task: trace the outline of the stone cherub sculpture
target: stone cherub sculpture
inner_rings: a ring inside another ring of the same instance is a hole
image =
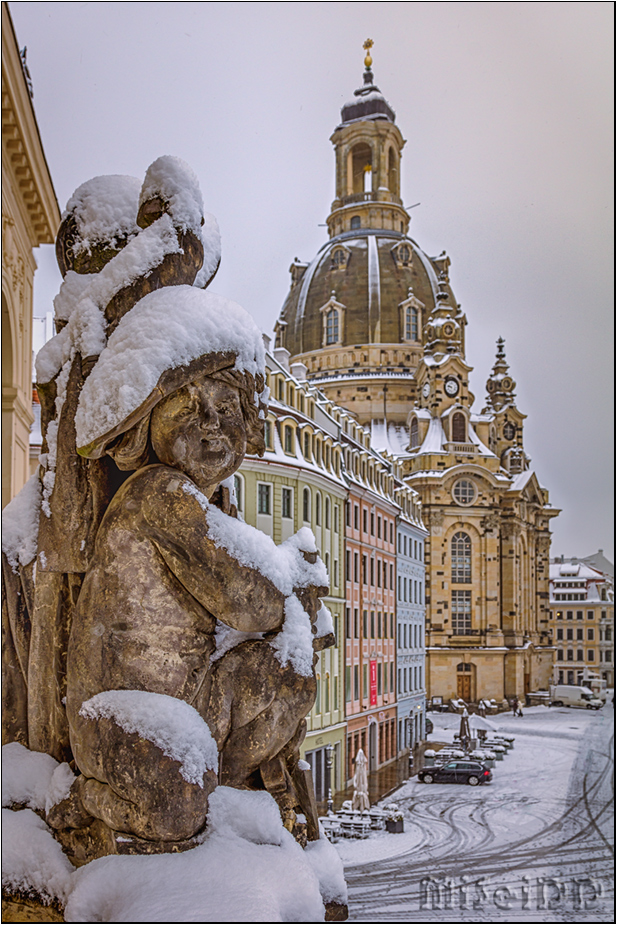
[[[48,399],[43,412],[46,437],[36,567],[14,549],[5,549],[8,589],[3,616],[11,678],[22,679],[8,694],[7,738],[70,760],[77,776],[68,795],[49,810],[47,820],[71,857],[79,863],[104,854],[173,851],[190,847],[205,826],[209,794],[217,784],[270,791],[279,804],[283,821],[301,839],[319,837],[310,778],[298,762],[306,717],[315,699],[314,651],[334,642],[319,597],[327,592],[327,576],[307,530],[280,546],[236,518],[228,481],[248,453],[262,453],[264,409],[263,345],[251,318],[238,306],[192,285],[205,251],[206,286],[218,264],[211,237],[200,235],[202,205],[187,167],[175,159],[161,158],[151,169],[141,192],[137,228],[119,229],[91,248],[85,281],[67,278],[76,295],[67,323],[45,351],[38,367]],[[161,702],[172,708],[172,723],[187,723],[186,738],[214,739],[209,759],[197,774],[186,775],[180,754],[146,729]],[[79,255],[79,228],[72,213],[63,225],[73,235],[60,254]],[[62,556],[62,511],[70,508],[69,555]],[[51,684],[42,709],[39,695],[46,678]],[[306,815],[308,832],[295,823],[298,811]]]

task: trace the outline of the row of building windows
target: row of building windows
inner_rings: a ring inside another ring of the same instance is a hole
[[[269,483],[257,483],[257,513],[263,515],[272,515],[273,509],[273,485]],[[333,508],[332,517],[330,499],[326,496],[323,506],[323,524],[326,529],[333,529],[335,533],[339,533],[339,506],[335,504]],[[293,519],[294,514],[293,501],[293,489],[282,487],[281,492],[281,516],[286,519]],[[305,486],[303,490],[303,521],[311,524],[311,490]],[[322,497],[320,493],[315,492],[315,502],[314,521],[317,526],[322,526]],[[236,492],[239,510],[244,509],[241,502],[242,492],[242,484],[240,479],[236,477]]]
[[[394,545],[394,521],[368,510],[368,508],[363,508],[362,513],[362,521],[363,533],[367,536],[369,535],[388,542],[388,533],[390,545]],[[360,526],[360,509],[358,504],[353,504],[353,529],[359,532]],[[352,507],[351,502],[346,502],[346,525],[351,528],[351,511]]]
[[[368,700],[370,692],[369,683],[369,665],[365,662],[362,666],[362,688],[360,688],[360,665],[351,666],[347,666],[345,670],[346,686],[346,702],[364,700]],[[376,692],[379,697],[383,694],[394,693],[394,662],[387,663],[377,662],[376,669]],[[352,689],[352,676],[353,678],[353,692]]]
[[[574,630],[570,628],[565,629],[566,635],[565,640],[574,640]],[[587,630],[587,641],[594,641],[594,628],[590,627]],[[584,631],[581,627],[576,630],[576,639],[580,641],[584,639]],[[557,630],[557,640],[564,640],[564,629],[560,627]]]
[[[573,648],[565,651],[566,656],[564,659],[564,649],[558,648],[556,657],[557,661],[585,661],[584,650],[580,648],[576,650],[576,660]],[[603,661],[611,663],[613,659],[613,650],[609,649],[599,651],[599,662]],[[590,663],[595,661],[595,650],[589,649],[587,652],[587,659]]]
[[[574,619],[574,610],[569,610],[565,611],[565,618],[564,615],[564,611],[558,609],[555,613],[551,610],[549,613],[549,618],[559,620],[570,620]],[[576,610],[576,620],[584,620],[584,610]],[[587,610],[587,619],[593,620],[595,614],[594,610]],[[601,619],[606,620],[607,614],[607,610],[601,610]]]
[[[423,604],[423,586],[421,581],[414,579],[398,576],[398,598],[400,602],[405,602],[419,604]]]
[[[416,666],[407,668],[398,668],[398,691],[399,695],[416,691],[423,689],[422,674],[422,666]]]
[[[554,593],[554,599],[558,601],[583,601],[587,599],[587,595],[584,593]]]
[[[398,554],[404,556],[417,560],[422,561],[424,553],[424,546],[423,542],[412,538],[403,533],[399,533],[398,538]]]
[[[394,613],[391,612],[388,619],[388,613],[384,612],[382,617],[382,611],[370,611],[370,639],[391,638],[395,638],[395,622]],[[369,639],[369,611],[363,610],[361,623],[358,608],[354,608],[352,621],[351,608],[346,608],[346,637],[349,639],[354,638],[358,639],[362,638]],[[389,634],[388,631],[388,622],[389,624]]]
[[[417,624],[398,623],[398,649],[419,648],[423,645],[423,628]]]
[[[378,558],[362,555],[362,585],[394,590],[394,565]],[[360,584],[360,557],[357,552],[353,552],[353,573],[351,566],[351,551],[346,549],[346,581]]]

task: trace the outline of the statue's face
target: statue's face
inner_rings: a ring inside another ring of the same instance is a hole
[[[151,440],[155,453],[162,463],[177,468],[189,476],[206,496],[210,497],[221,481],[237,470],[246,454],[247,440],[246,428],[238,389],[219,380],[203,377],[173,393],[160,402],[151,413]]]

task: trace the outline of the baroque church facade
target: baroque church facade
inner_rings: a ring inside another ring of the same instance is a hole
[[[465,357],[466,318],[450,286],[448,256],[429,257],[409,235],[410,218],[401,200],[400,171],[404,141],[391,107],[375,84],[368,41],[363,84],[341,111],[341,121],[331,137],[336,159],[335,196],[327,222],[329,238],[310,263],[294,260],[291,266],[291,287],[275,327],[277,347],[288,350],[292,362],[304,364],[308,381],[333,402],[346,408],[371,434],[372,445],[398,459],[408,485],[420,493],[424,519],[431,533],[425,544],[426,583],[426,695],[469,700],[508,698],[549,686],[554,658],[549,613],[550,520],[560,512],[552,508],[523,448],[524,415],[519,409],[501,338],[488,382],[484,409],[475,413]]]

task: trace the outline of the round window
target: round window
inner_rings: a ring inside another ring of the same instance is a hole
[[[476,489],[474,483],[467,479],[458,479],[453,486],[453,495],[454,499],[458,504],[467,505],[472,504],[476,497]]]

